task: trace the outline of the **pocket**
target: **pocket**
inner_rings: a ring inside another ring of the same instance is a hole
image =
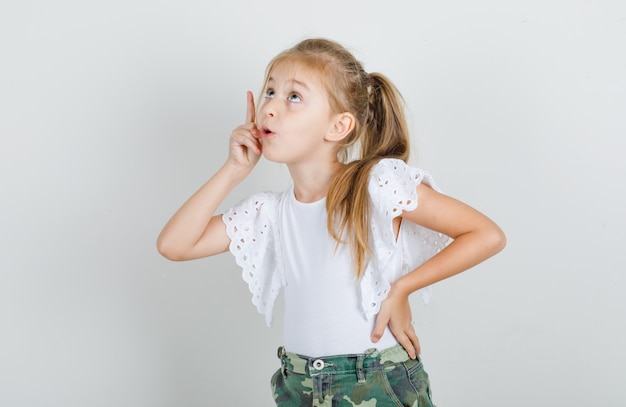
[[[428,376],[424,370],[420,359],[414,360],[409,360],[385,366],[385,374],[390,387],[394,395],[400,402],[402,406],[416,407],[433,407],[432,401],[430,395],[430,385],[428,380]]]
[[[432,401],[432,395],[429,377],[422,363],[419,359],[405,361],[404,364],[406,368],[408,377],[416,392],[418,394],[419,400],[418,406],[425,406],[429,407],[433,406]]]

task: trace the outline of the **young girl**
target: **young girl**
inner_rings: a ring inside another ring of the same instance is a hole
[[[228,158],[223,166],[173,215],[158,238],[158,251],[170,260],[197,259],[231,250],[242,269],[259,312],[271,323],[274,302],[281,289],[285,290],[284,347],[279,348],[281,367],[272,378],[273,393],[277,406],[432,406],[429,381],[419,358],[420,345],[412,323],[409,295],[420,289],[426,301],[431,284],[464,271],[503,249],[506,240],[500,228],[480,212],[440,192],[427,172],[407,165],[410,143],[400,95],[391,82],[379,73],[367,73],[359,62],[342,46],[326,39],[308,39],[274,57],[267,68],[261,105],[257,112],[252,94],[248,92],[246,122],[232,131]],[[214,213],[228,193],[250,173],[261,156],[287,166],[293,182],[283,193],[265,192],[252,195],[221,216]]]

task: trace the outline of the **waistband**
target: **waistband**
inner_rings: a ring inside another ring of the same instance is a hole
[[[347,373],[353,371],[359,371],[370,368],[377,368],[389,364],[404,362],[410,359],[409,355],[401,345],[394,345],[396,346],[381,350],[374,348],[366,350],[363,354],[358,354],[334,355],[323,357],[311,357],[288,352],[281,345],[278,349],[278,357],[281,361],[284,369],[290,372],[301,374],[313,375],[327,373]]]

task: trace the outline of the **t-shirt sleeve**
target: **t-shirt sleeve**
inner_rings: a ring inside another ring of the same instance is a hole
[[[403,211],[411,211],[419,206],[416,188],[419,184],[424,183],[440,193],[440,190],[429,173],[419,168],[413,167],[398,159],[383,159],[371,169],[368,188],[371,200],[371,240],[374,257],[372,265],[363,276],[370,281],[367,285],[379,288],[375,290],[363,287],[364,307],[369,312],[378,312],[380,303],[387,295],[389,286],[397,278],[414,269],[444,248],[450,240],[448,236],[408,221],[403,221],[397,241],[393,228],[393,218],[401,215]],[[425,303],[430,299],[431,287],[426,287],[420,290]],[[401,264],[388,264],[394,260],[398,261],[395,255],[399,249],[401,253]]]
[[[222,215],[222,219],[226,227],[227,234],[231,240],[229,250],[234,255],[236,262],[242,269],[242,275],[252,294],[252,301],[259,312],[265,316],[267,325],[271,325],[275,300],[283,285],[282,262],[280,262],[280,247],[275,229],[279,194],[268,192],[263,192],[252,195],[241,201]]]
[[[441,191],[436,185],[431,175],[427,172],[421,169],[410,166],[403,161],[398,159],[383,159],[376,164],[372,169],[370,176],[369,190],[372,201],[377,208],[381,209],[385,217],[389,220],[398,216],[405,210],[409,211],[414,209],[418,206],[418,201],[416,189],[419,184],[424,183],[440,193]]]

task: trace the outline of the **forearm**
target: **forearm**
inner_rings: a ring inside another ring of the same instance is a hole
[[[229,193],[244,179],[248,172],[228,163],[226,163],[196,192],[183,204],[167,223],[161,232],[157,240],[158,251],[167,258],[173,260],[183,260],[208,256],[223,251],[218,249],[219,244],[198,249],[198,245],[204,240],[210,239],[208,227],[218,207]],[[220,236],[215,236],[219,241]]]
[[[392,290],[407,296],[420,289],[460,273],[478,264],[499,252],[505,245],[505,236],[497,226],[493,225],[485,230],[470,232],[459,236],[442,251],[415,269],[399,279],[392,285]]]

